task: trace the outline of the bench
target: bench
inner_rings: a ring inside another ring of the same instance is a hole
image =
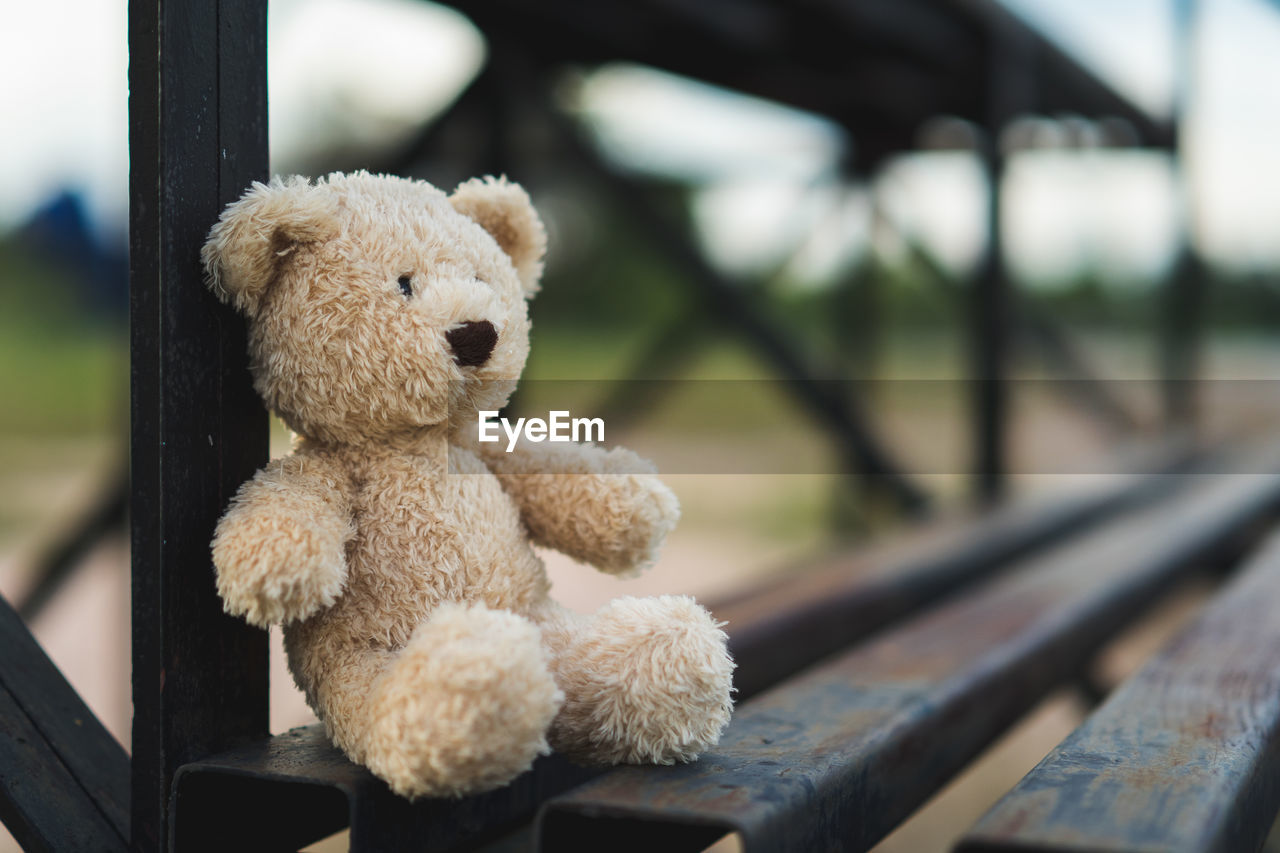
[[[925,538],[840,556],[797,576],[781,600],[775,583],[725,602],[716,611],[728,619],[747,694],[719,748],[696,764],[677,768],[622,768],[599,774],[549,756],[509,788],[471,799],[407,804],[330,746],[317,725],[247,744],[179,767],[171,795],[172,850],[293,849],[349,825],[352,850],[467,849],[505,837],[540,841],[542,849],[702,849],[728,831],[738,832],[747,850],[867,849],[1052,688],[1077,676],[1099,646],[1188,571],[1235,559],[1280,511],[1280,476],[1200,473],[1175,452],[1153,473],[1124,478],[1079,495],[938,526]],[[1043,804],[1046,789],[1081,790],[1080,763],[1060,756],[1105,736],[1115,763],[1103,769],[1131,780],[1143,771],[1118,748],[1113,730],[1150,702],[1152,685],[1177,694],[1179,675],[1196,682],[1224,646],[1210,645],[1196,662],[1194,639],[1158,659],[1047,760],[973,831],[971,849],[1026,849],[1023,833],[1045,847],[1022,799],[1036,803],[1048,831],[1082,824]],[[1249,699],[1256,748],[1214,765],[1215,796],[1204,806],[1202,789],[1169,774],[1209,818],[1233,804],[1254,819],[1243,823],[1255,841],[1278,802],[1260,767],[1280,710],[1258,687],[1271,684],[1264,644],[1232,671],[1232,683]],[[1235,630],[1233,647],[1247,653],[1266,620],[1236,618],[1245,604],[1262,613],[1269,601],[1255,580],[1217,606],[1226,612],[1195,635],[1221,638],[1227,626]],[[822,657],[825,646],[796,642],[794,625],[807,623],[847,650],[789,678],[777,678]],[[98,778],[97,795],[113,791],[102,775],[124,772],[123,753],[73,770],[73,778]],[[1097,820],[1085,826],[1139,827],[1148,788],[1129,784],[1128,822]],[[1224,725],[1203,729],[1201,750],[1218,750],[1242,732]],[[1206,697],[1226,721],[1238,719],[1229,691]],[[29,673],[5,672],[5,686],[34,683]],[[1239,466],[1271,470],[1252,455]],[[95,827],[94,823],[58,821],[58,827]],[[878,613],[880,619],[858,624],[857,616]],[[1167,755],[1148,749],[1155,763]],[[86,709],[73,718],[93,721]]]
[[[691,766],[656,772],[651,768],[621,768],[551,801],[542,811],[539,834],[545,850],[569,849],[572,842],[601,848],[618,836],[636,840],[638,849],[699,850],[726,832],[738,832],[747,850],[867,849],[882,838],[1048,692],[1078,675],[1101,646],[1190,569],[1233,555],[1242,535],[1273,518],[1280,505],[1280,478],[1196,474],[1174,494],[1126,514],[1009,568],[1004,574],[789,680],[741,706],[718,748]]]
[[[1073,496],[922,523],[894,544],[852,551],[714,605],[730,631],[740,706],[719,747],[691,766],[584,770],[551,755],[505,789],[458,801],[406,802],[332,748],[318,726],[267,736],[267,635],[223,615],[209,572],[208,537],[228,498],[266,456],[266,421],[244,368],[244,326],[202,287],[196,258],[207,227],[250,180],[266,177],[265,8],[255,0],[194,4],[134,0],[131,4],[132,492],[135,721],[131,758],[104,731],[8,607],[0,611],[0,818],[30,850],[292,850],[347,827],[352,851],[429,849],[698,850],[733,832],[747,850],[866,850],[893,829],[1052,689],[1079,680],[1100,649],[1184,578],[1201,568],[1225,572],[1248,556],[1280,515],[1280,482],[1274,450],[1253,449],[1211,458],[1174,444],[1140,469]],[[1195,624],[1121,688],[979,823],[962,842],[963,850],[1241,850],[1260,844],[1279,804],[1273,764],[1280,705],[1271,694],[1277,634],[1268,624],[1280,557],[1273,542]],[[852,408],[842,405],[830,417],[852,436],[862,436]],[[865,469],[882,474],[869,447],[859,456]],[[1235,656],[1228,673],[1215,670],[1225,648]],[[787,349],[776,359],[799,371]]]
[[[1033,850],[1055,851],[1088,850],[1241,851],[1260,849],[1280,803],[1280,782],[1275,771],[1280,757],[1280,623],[1274,618],[1280,603],[1280,536],[1272,535],[1235,579],[1201,615],[1121,687],[1080,727],[1020,782],[963,838],[960,853]]]
[[[739,666],[734,678],[740,702],[819,658],[925,606],[968,581],[1003,569],[1018,557],[1056,542],[1118,510],[1153,500],[1187,463],[1186,451],[1175,446],[1153,459],[1157,472],[1123,477],[1073,496],[1009,509],[975,520],[965,518],[933,526],[928,536],[882,547],[876,552],[857,550],[836,556],[786,581],[782,589],[774,582],[713,607],[718,617],[729,622],[730,644]],[[443,821],[440,803],[411,810],[366,772],[349,764],[327,741],[317,725],[182,766],[176,773],[172,806],[174,834],[178,849],[223,849],[242,840],[240,824],[228,824],[224,817],[228,806],[243,814],[315,814],[338,793],[346,804],[328,811],[348,819],[354,849],[390,849],[395,837],[430,838],[442,847],[461,840],[482,838],[530,818],[542,801],[594,775],[552,757],[540,761],[532,772],[504,791],[467,801]],[[309,827],[308,821],[279,820],[276,827]],[[393,823],[379,819],[390,810],[407,818]],[[245,778],[273,782],[275,786],[244,786]]]
[[[671,768],[624,767],[602,773],[582,770],[551,756],[507,789],[458,802],[431,802],[410,806],[327,744],[318,725],[185,765],[177,772],[172,807],[175,850],[214,850],[244,843],[243,825],[262,825],[250,816],[274,814],[282,850],[349,823],[352,850],[380,850],[425,843],[432,849],[468,849],[514,832],[521,842],[537,839],[542,849],[701,850],[728,832],[737,832],[747,850],[867,849],[883,837],[1052,689],[1078,678],[1099,648],[1190,571],[1235,560],[1280,512],[1280,476],[1193,472],[1178,458],[1160,470],[1046,505],[1010,508],[979,521],[942,525],[925,540],[839,557],[799,575],[782,600],[774,583],[720,604],[740,666],[743,699],[720,746],[693,765]],[[1270,820],[1261,812],[1280,803],[1253,783],[1257,768],[1242,756],[1238,775],[1223,784],[1224,793],[1263,799],[1250,829],[1264,832]],[[849,649],[788,678],[779,677],[826,657],[827,643]],[[1269,470],[1270,464],[1251,455],[1233,465]],[[815,644],[799,640],[805,623],[815,628]],[[245,818],[234,825],[224,821],[228,807]],[[1280,702],[1267,722],[1280,726]],[[1230,697],[1223,695],[1220,710],[1230,714]]]

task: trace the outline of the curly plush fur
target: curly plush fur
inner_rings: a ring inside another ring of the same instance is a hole
[[[590,617],[571,613],[550,600],[547,576],[530,543],[555,548],[608,572],[626,576],[649,565],[680,514],[674,495],[628,451],[578,445],[520,444],[511,454],[468,436],[479,409],[500,409],[514,388],[528,353],[527,299],[536,292],[547,238],[523,189],[502,179],[472,180],[449,196],[423,182],[362,173],[256,184],[215,224],[203,253],[210,288],[249,317],[253,376],[261,397],[300,435],[292,455],[272,462],[241,488],[218,527],[212,547],[218,587],[227,610],[258,626],[283,622],[291,671],[336,744],[406,797],[466,794],[504,785],[552,745],[588,763],[688,761],[716,741],[730,714],[731,666],[719,625],[689,597],[620,598]],[[447,334],[467,324],[491,323],[497,338],[487,359],[455,359]]]

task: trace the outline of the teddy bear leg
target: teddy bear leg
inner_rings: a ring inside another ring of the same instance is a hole
[[[665,596],[650,598],[617,598],[589,617],[577,617],[562,609],[549,613],[542,630],[552,652],[552,669],[567,698],[549,733],[553,747],[576,759],[591,764],[644,763],[668,764],[695,759],[698,754],[716,743],[731,714],[732,662],[726,648],[726,636],[709,613],[687,596]]]
[[[358,710],[359,719],[338,727],[330,720],[330,730],[343,728],[359,736],[358,758],[401,796],[459,796],[499,787],[529,768],[536,756],[549,750],[545,734],[563,699],[550,673],[537,626],[513,613],[452,604],[439,606],[373,680]]]

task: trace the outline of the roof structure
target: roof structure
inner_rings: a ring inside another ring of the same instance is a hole
[[[508,44],[544,67],[626,61],[647,65],[822,115],[846,129],[854,140],[854,169],[867,172],[889,155],[918,147],[921,129],[932,119],[948,116],[995,128],[1019,114],[1076,115],[1096,120],[1116,118],[1128,126],[1132,145],[1172,148],[1175,138],[1171,121],[1149,115],[996,0],[701,0],[697,3],[663,0],[600,4],[590,0],[451,0],[450,4],[473,20],[499,52]]]

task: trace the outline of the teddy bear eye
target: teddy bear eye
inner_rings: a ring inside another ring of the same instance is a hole
[[[411,297],[413,293],[412,277],[408,274],[399,276],[398,283],[400,290],[405,297]]]

